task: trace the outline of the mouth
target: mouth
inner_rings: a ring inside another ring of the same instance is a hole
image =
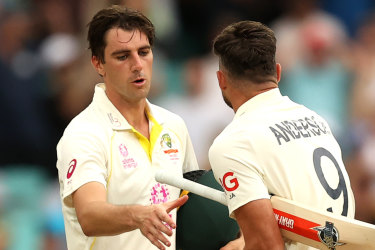
[[[138,78],[133,81],[131,82],[137,85],[141,85],[145,83],[146,81],[146,79],[142,78]]]

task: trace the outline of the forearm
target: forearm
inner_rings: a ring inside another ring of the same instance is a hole
[[[160,249],[165,249],[165,246],[170,246],[171,244],[166,236],[172,236],[173,231],[176,227],[175,221],[169,216],[170,211],[183,205],[187,200],[189,196],[184,196],[175,200],[160,204],[144,206],[140,205],[114,205],[107,202],[106,197],[106,190],[102,184],[95,182],[91,182],[82,186],[72,194],[73,198],[73,205],[76,211],[78,221],[85,235],[90,236],[107,236],[116,235],[134,230],[139,229],[144,236],[153,244]]]
[[[284,242],[277,224],[275,219],[271,203],[269,199],[260,199],[258,200],[252,201],[240,207],[234,211],[237,221],[240,227],[245,241],[245,245],[244,250],[256,249],[260,250],[265,249],[271,249],[275,250],[277,249],[284,250]]]
[[[77,213],[78,220],[80,224],[85,235],[90,236],[106,236],[115,235],[134,230],[139,228],[140,221],[138,214],[149,208],[143,206],[137,205],[113,205],[106,202],[98,201],[93,201],[88,204],[84,207],[80,209]]]

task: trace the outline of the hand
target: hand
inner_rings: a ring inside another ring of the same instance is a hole
[[[221,248],[219,249],[222,250],[243,250],[245,246],[245,243],[242,232],[240,236],[240,237],[234,240],[229,242],[228,244]]]
[[[176,225],[173,219],[169,216],[169,212],[178,207],[183,205],[188,199],[188,195],[184,195],[178,199],[166,203],[144,207],[144,211],[136,215],[139,226],[138,227],[141,231],[144,236],[150,240],[152,244],[153,244],[160,249],[163,250],[166,248],[162,245],[170,246],[170,243],[164,234],[165,234],[171,237],[173,233],[171,229],[175,229]]]

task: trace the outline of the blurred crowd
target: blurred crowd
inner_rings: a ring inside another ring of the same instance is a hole
[[[179,114],[187,124],[200,166],[205,169],[209,168],[207,153],[213,139],[232,119],[233,111],[224,104],[216,79],[217,63],[211,52],[211,40],[219,30],[231,22],[247,19],[260,21],[270,26],[275,32],[278,41],[277,61],[281,63],[283,71],[280,86],[282,93],[316,111],[326,118],[341,146],[356,200],[356,219],[375,224],[375,1],[369,0],[126,0],[0,0],[0,105],[1,109],[0,136],[0,250],[53,250],[66,249],[64,230],[58,187],[56,164],[56,145],[66,125],[91,102],[95,84],[102,81],[92,67],[86,41],[86,24],[98,10],[110,4],[120,4],[140,10],[150,18],[156,27],[157,39],[154,49],[153,82],[149,100]]]

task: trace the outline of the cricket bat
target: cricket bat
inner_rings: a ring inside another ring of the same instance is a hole
[[[297,202],[276,196],[272,196],[271,201],[276,219],[282,234],[285,238],[311,246],[320,249],[354,250],[358,249],[365,250],[375,249],[375,225],[323,211],[315,210]],[[157,171],[155,177],[158,182],[174,186],[191,192],[203,197],[219,202],[224,205],[227,205],[225,193],[210,187],[194,182],[172,173],[164,171]]]

